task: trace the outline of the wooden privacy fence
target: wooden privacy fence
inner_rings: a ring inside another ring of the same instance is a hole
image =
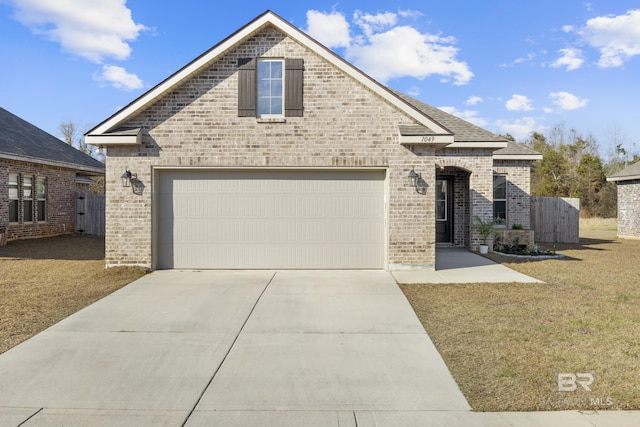
[[[531,197],[531,227],[535,233],[535,241],[539,242],[556,243],[579,243],[579,222],[580,200],[576,198],[532,197]]]
[[[76,195],[76,232],[89,235],[105,236],[105,196],[101,194],[96,194],[84,192],[78,192]]]

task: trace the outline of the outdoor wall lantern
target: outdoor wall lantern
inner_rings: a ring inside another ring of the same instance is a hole
[[[130,187],[132,178],[137,178],[137,174],[134,174],[126,168],[124,173],[122,174],[121,178],[123,187]]]
[[[426,194],[427,182],[422,178],[421,174],[417,173],[412,169],[408,176],[410,186],[416,189],[416,192],[423,195]]]

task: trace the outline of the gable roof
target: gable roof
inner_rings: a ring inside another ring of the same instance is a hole
[[[30,162],[73,169],[84,172],[104,174],[104,164],[74,148],[57,138],[6,110],[0,107],[0,158]]]
[[[309,49],[361,83],[416,121],[417,125],[399,126],[400,142],[404,144],[431,144],[452,147],[470,147],[507,148],[507,140],[450,114],[384,86],[318,42],[271,11],[268,10],[248,24],[194,60],[86,133],[86,142],[94,145],[125,144],[141,144],[141,129],[136,129],[137,133],[121,133],[122,126],[127,120],[151,105],[164,95],[178,86],[254,34],[268,26],[272,26]]]
[[[612,181],[616,182],[619,181],[640,180],[640,162],[630,165],[618,172],[608,177],[607,176],[607,181]]]

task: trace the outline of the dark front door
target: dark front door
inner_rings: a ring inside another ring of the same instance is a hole
[[[453,181],[452,177],[439,177],[436,181],[435,197],[436,234],[436,243],[453,243]]]

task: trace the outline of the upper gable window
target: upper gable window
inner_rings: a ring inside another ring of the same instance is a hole
[[[272,118],[293,117],[302,117],[304,108],[303,103],[303,81],[304,63],[303,59],[293,58],[280,59],[276,58],[243,58],[238,61],[239,68],[238,81],[238,117]]]
[[[259,117],[271,117],[273,116],[280,117],[284,115],[284,61],[275,59],[260,59],[257,65],[257,93],[258,109],[257,113]]]

